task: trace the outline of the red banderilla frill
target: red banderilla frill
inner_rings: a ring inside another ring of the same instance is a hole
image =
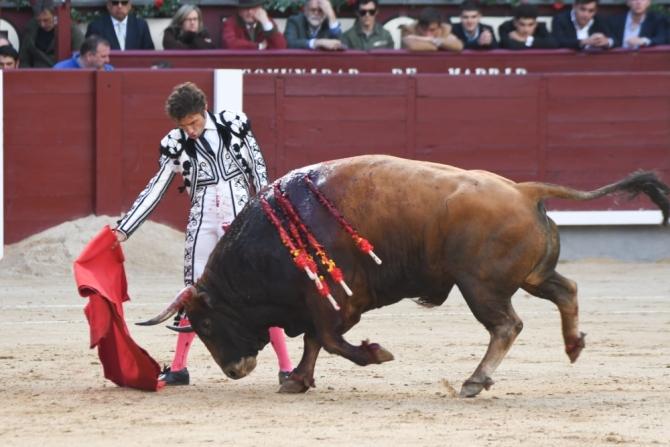
[[[295,264],[299,269],[305,271],[309,277],[317,283],[317,287],[321,289],[322,285],[318,278],[316,264],[306,251],[295,246],[290,236],[284,228],[282,223],[272,210],[269,204],[265,198],[262,195],[260,198],[261,206],[271,222],[277,229],[283,244],[289,249]]]
[[[304,179],[307,185],[310,190],[324,206],[333,217],[352,237],[361,251],[369,255],[379,266],[382,262],[381,259],[377,257],[373,251],[373,246],[365,239],[361,237],[351,225],[347,222],[339,211],[335,207],[329,199],[325,197],[307,175]]]
[[[292,230],[295,229],[297,234],[299,230],[306,237],[309,244],[320,258],[322,263],[335,282],[340,284],[349,296],[353,295],[351,290],[344,281],[344,276],[333,260],[329,259],[322,244],[318,242],[311,231],[307,227],[289,200],[286,194],[281,191],[279,184],[275,183],[274,188],[275,197],[282,211],[291,225]],[[293,238],[297,238],[302,245],[302,240],[299,233],[296,237],[295,233]]]
[[[341,309],[330,293],[330,290],[323,278],[318,276],[318,271],[315,263],[304,248],[303,249],[297,248],[296,243],[305,247],[298,235],[298,242],[294,243],[289,234],[284,227],[281,221],[274,213],[271,207],[265,198],[262,195],[260,198],[261,206],[271,222],[278,230],[281,240],[288,249],[293,257],[294,264],[300,269],[305,271],[311,279],[315,281],[317,289],[321,295],[328,298],[330,302],[336,310]]]

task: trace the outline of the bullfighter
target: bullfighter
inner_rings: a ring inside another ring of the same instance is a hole
[[[185,83],[176,86],[166,102],[167,115],[178,125],[160,143],[159,171],[148,183],[125,216],[120,220],[116,229],[117,241],[113,248],[130,237],[148,217],[163,197],[176,174],[181,174],[185,184],[179,188],[180,192],[186,191],[190,194],[191,206],[186,231],[184,259],[184,283],[188,286],[194,284],[200,277],[211,252],[250,198],[252,186],[256,192],[269,183],[265,161],[245,113],[225,110],[215,115],[208,110],[205,95],[194,83]],[[189,385],[189,374],[186,366],[187,356],[195,333],[182,333],[178,337],[174,360],[169,368],[165,368],[159,379],[169,385]],[[292,369],[285,342],[283,329],[274,327],[269,329],[271,342],[279,360],[279,380],[281,384],[290,374]],[[178,323],[181,327],[190,325],[186,316],[182,313]]]

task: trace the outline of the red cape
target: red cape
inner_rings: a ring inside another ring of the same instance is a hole
[[[90,348],[98,347],[98,354],[104,369],[104,376],[119,386],[129,387],[152,391],[157,391],[164,384],[157,381],[160,371],[160,366],[149,354],[132,340],[125,323],[122,303],[131,299],[127,294],[127,281],[123,265],[124,256],[120,245],[112,250],[111,246],[117,240],[115,235],[107,225],[84,249],[74,264],[74,271],[79,293],[82,297],[89,297],[89,301],[84,310],[90,326]]]

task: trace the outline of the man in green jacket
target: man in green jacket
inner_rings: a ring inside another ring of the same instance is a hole
[[[364,50],[389,49],[394,49],[394,42],[390,33],[376,22],[376,16],[378,9],[378,0],[356,0],[355,6],[358,16],[352,28],[347,31],[343,34],[341,39],[346,46],[350,49]]]
[[[53,0],[36,0],[32,7],[36,16],[26,24],[26,30],[20,50],[19,60],[21,68],[51,68],[57,62],[56,57],[56,41],[55,8]],[[71,50],[78,51],[84,41],[84,35],[72,21],[71,24]]]

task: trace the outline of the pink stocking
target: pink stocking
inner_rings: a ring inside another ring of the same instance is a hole
[[[269,329],[270,338],[272,346],[278,358],[279,367],[281,371],[288,372],[293,370],[292,364],[289,356],[285,340],[284,333],[283,329],[278,327],[273,327]]]
[[[187,358],[192,342],[196,335],[194,332],[192,333],[179,333],[178,336],[174,359],[170,367],[171,371],[179,371],[186,368]],[[190,323],[187,318],[181,317],[179,324],[180,327],[189,325]]]

